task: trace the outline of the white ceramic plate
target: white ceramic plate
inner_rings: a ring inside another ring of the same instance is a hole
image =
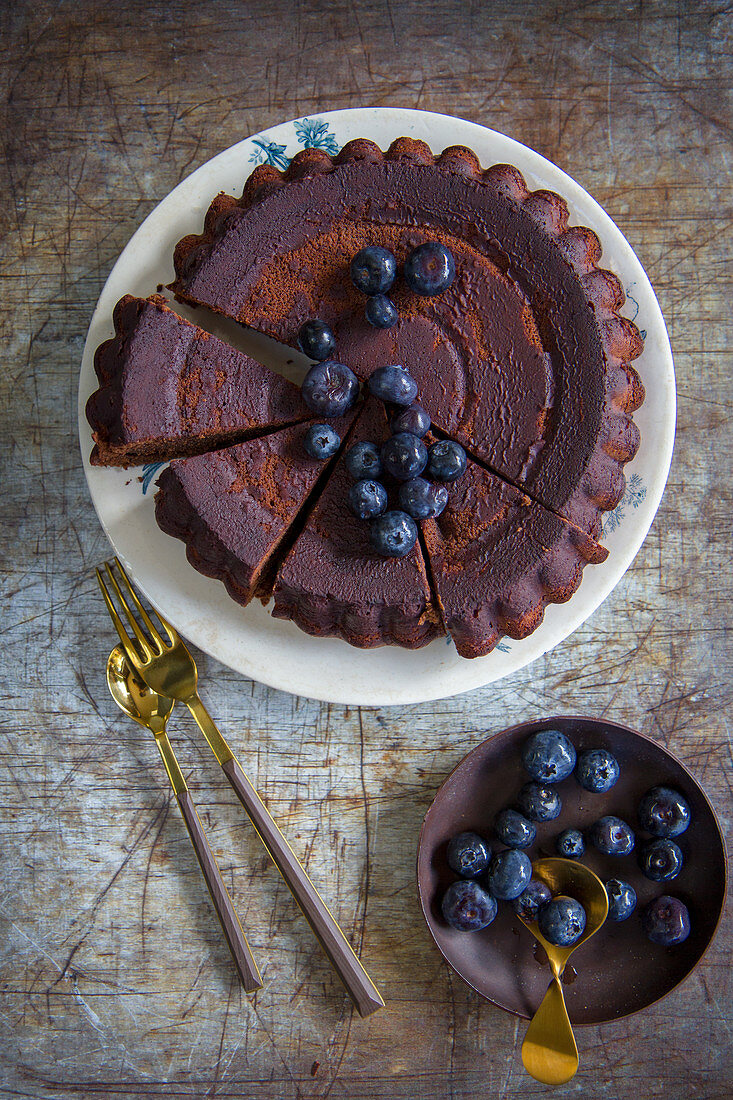
[[[671,461],[675,423],[675,381],[670,346],[662,314],[648,278],[628,242],[602,208],[566,174],[537,153],[499,133],[451,116],[389,108],[367,108],[330,112],[316,117],[287,122],[235,145],[210,160],[179,185],[154,209],[127,245],[110,274],[93,315],[84,350],[79,389],[79,428],[81,449],[92,500],[111,543],[151,602],[191,641],[218,660],[249,677],[286,691],[341,704],[381,705],[404,704],[448,696],[490,683],[522,668],[562,641],[591,615],[618,583],[642,544],[659,505]],[[506,161],[520,168],[530,187],[554,189],[568,201],[572,223],[591,227],[603,244],[602,265],[617,273],[628,293],[627,313],[645,334],[645,350],[636,364],[646,388],[646,402],[634,416],[642,434],[639,454],[626,468],[627,492],[620,506],[606,517],[603,540],[611,552],[603,565],[585,568],[582,585],[567,605],[548,607],[542,625],[525,641],[504,640],[489,656],[471,661],[459,657],[451,642],[441,639],[416,652],[389,646],[364,652],[338,640],[311,638],[291,623],[273,619],[258,601],[243,609],[229,598],[222,584],[199,574],[187,563],[183,544],[163,534],[154,522],[154,469],[101,469],[90,465],[91,435],[83,410],[88,397],[96,387],[92,357],[97,346],[113,334],[112,310],[123,293],[146,296],[173,279],[173,248],[182,235],[200,231],[209,202],[219,190],[237,194],[256,164],[268,161],[282,168],[301,147],[316,146],[333,153],[354,137],[367,136],[385,148],[401,134],[423,139],[437,152],[454,143],[474,148],[484,165]]]

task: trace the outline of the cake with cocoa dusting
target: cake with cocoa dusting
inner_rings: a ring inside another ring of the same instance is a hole
[[[299,153],[284,172],[262,165],[248,179],[240,198],[219,194],[210,205],[201,234],[183,238],[176,247],[174,293],[181,302],[203,306],[296,347],[300,326],[317,317],[335,332],[336,356],[365,381],[379,366],[399,362],[413,377],[436,434],[465,446],[470,458],[466,474],[450,487],[449,504],[441,516],[423,521],[419,540],[406,558],[384,559],[370,546],[366,523],[349,514],[343,449],[360,439],[380,442],[389,431],[384,409],[368,397],[338,455],[317,473],[304,452],[297,456],[291,446],[303,426],[272,432],[272,426],[308,415],[285,380],[222,354],[208,375],[180,369],[153,340],[143,346],[151,380],[177,393],[178,422],[170,434],[127,419],[123,433],[118,362],[129,355],[125,316],[144,307],[127,298],[118,307],[117,336],[97,352],[100,389],[91,402],[96,462],[147,461],[154,436],[166,455],[182,456],[260,434],[263,438],[175,463],[161,478],[156,511],[162,529],[183,539],[194,568],[223,580],[235,600],[274,597],[274,615],[292,620],[309,634],[338,636],[362,648],[386,643],[415,648],[448,631],[466,658],[489,653],[503,634],[522,639],[538,627],[548,603],[567,601],[577,589],[585,564],[602,562],[608,553],[599,543],[603,512],[618,505],[624,490],[623,466],[637,452],[640,436],[631,416],[645,398],[633,361],[643,350],[639,331],[619,313],[625,297],[617,276],[600,268],[601,246],[591,229],[569,226],[566,202],[552,191],[530,191],[518,169],[508,165],[481,166],[472,150],[455,146],[436,156],[423,142],[401,137],[385,153],[366,138],[351,142],[335,157],[315,149]],[[402,264],[417,245],[442,243],[455,258],[456,278],[439,296],[419,296],[400,278],[390,292],[400,316],[394,328],[376,329],[365,320],[364,298],[349,279],[349,262],[365,245],[383,245]],[[255,380],[239,395],[240,378]]]

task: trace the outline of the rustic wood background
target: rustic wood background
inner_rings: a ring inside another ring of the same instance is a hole
[[[428,940],[416,900],[413,859],[420,821],[439,783],[469,748],[505,725],[554,712],[600,714],[635,726],[679,753],[708,790],[726,826],[730,823],[731,375],[731,8],[724,0],[581,3],[471,0],[206,2],[5,0],[0,20],[3,71],[1,265],[3,523],[0,532],[3,625],[0,791],[0,1089],[3,1097],[436,1098],[539,1096],[546,1090],[525,1076],[518,1056],[525,1025],[482,1001],[449,972]],[[175,736],[207,828],[264,971],[265,989],[250,1002],[240,993],[188,841],[151,741],[121,716],[107,694],[102,671],[112,638],[91,571],[109,552],[87,494],[76,442],[76,385],[85,332],[100,289],[119,252],[150,209],[191,170],[228,145],[283,119],[370,103],[454,113],[508,133],[557,162],[606,206],[649,271],[669,327],[678,375],[679,425],[670,480],[655,523],[631,570],[602,608],[563,645],[507,682],[427,706],[362,711],[323,705],[263,688],[201,657],[205,696],[380,986],[389,1007],[364,1022],[357,1017],[188,720],[175,725]],[[580,1073],[562,1095],[625,1098],[731,1097],[731,925],[728,917],[704,962],[682,988],[642,1015],[580,1033]]]

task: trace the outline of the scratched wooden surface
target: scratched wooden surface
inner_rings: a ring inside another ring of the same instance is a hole
[[[638,727],[682,756],[730,824],[731,375],[731,13],[724,0],[588,3],[497,1],[197,3],[19,0],[1,5],[0,41],[4,78],[1,231],[3,524],[0,529],[3,624],[0,784],[0,1091],[3,1097],[293,1097],[413,1098],[538,1096],[546,1090],[523,1075],[519,1054],[524,1025],[482,1001],[448,972],[429,941],[415,901],[414,856],[419,823],[439,783],[468,749],[509,723],[555,712],[600,714]],[[355,1016],[306,927],[187,720],[175,724],[175,737],[204,820],[264,973],[265,989],[250,1002],[239,992],[186,835],[150,741],[115,711],[102,672],[112,638],[91,571],[109,550],[88,498],[74,435],[77,374],[88,320],[111,265],[144,216],[182,177],[226,146],[281,119],[370,103],[455,113],[504,131],[554,160],[599,199],[627,235],[651,276],[670,330],[678,377],[679,425],[670,480],[656,521],[632,568],[604,606],[572,638],[507,683],[424,706],[358,712],[269,691],[202,657],[204,694],[385,995],[389,1007],[365,1022]],[[681,989],[642,1015],[580,1033],[581,1069],[563,1094],[589,1097],[729,1097],[733,1091],[730,1039],[731,927],[727,917],[705,961]]]

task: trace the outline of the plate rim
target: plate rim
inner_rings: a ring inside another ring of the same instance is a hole
[[[510,662],[511,666],[499,671],[481,663],[490,661],[493,654],[467,662],[452,651],[453,664],[439,670],[438,687],[430,686],[424,674],[416,676],[416,687],[404,679],[383,689],[364,686],[365,677],[353,670],[346,684],[342,668],[336,691],[321,677],[321,683],[304,682],[304,675],[293,685],[293,669],[273,660],[272,669],[252,668],[251,662],[226,657],[225,648],[200,639],[163,606],[167,617],[201,649],[238,673],[279,690],[339,705],[391,706],[412,704],[445,698],[482,687],[520,671],[569,638],[609,598],[643,545],[656,515],[669,476],[676,429],[676,387],[673,356],[664,318],[649,277],[629,242],[604,208],[563,169],[512,137],[466,119],[440,113],[389,107],[359,107],[317,113],[318,120],[355,126],[363,137],[376,118],[388,119],[402,132],[439,125],[459,123],[490,143],[496,141],[537,164],[535,168],[522,167],[522,171],[536,178],[541,166],[554,178],[549,186],[561,192],[573,212],[587,219],[576,207],[579,197],[614,237],[612,242],[601,236],[602,245],[624,251],[623,263],[632,265],[644,285],[659,346],[656,350],[664,383],[659,417],[660,437],[655,455],[655,479],[649,490],[649,506],[635,537],[629,538],[625,548],[614,550],[614,568],[608,571],[597,593],[592,594],[585,605],[577,597],[569,631],[561,628],[546,643],[543,636],[528,653],[531,637],[512,644],[525,647],[528,656]],[[90,465],[91,433],[85,417],[85,401],[92,390],[84,384],[94,380],[92,361],[96,337],[91,337],[103,314],[109,317],[118,293],[113,287],[118,271],[130,250],[139,245],[149,221],[157,216],[161,207],[214,172],[222,175],[224,160],[250,147],[254,140],[293,126],[303,118],[281,121],[220,151],[193,171],[155,205],[130,238],[112,266],[93,311],[84,346],[78,392],[78,430],[84,470],[91,499],[101,525],[110,542],[148,598],[156,605],[148,584],[139,575],[135,564],[116,544],[98,498],[99,488],[92,483],[98,468]],[[364,651],[338,639],[327,639],[341,648],[341,656],[368,664],[368,653],[411,652],[420,655],[425,650],[403,651],[397,646]],[[323,640],[302,633],[302,646],[314,648]],[[210,202],[214,184],[207,184],[205,204]],[[547,606],[543,623],[551,616],[554,605]],[[445,639],[437,639],[432,646],[446,645]],[[470,137],[458,135],[457,140],[470,141]]]
[[[418,837],[415,867],[415,880],[419,906],[433,947],[452,971],[482,999],[513,1016],[527,1020],[532,1019],[529,1015],[504,1005],[485,994],[460,972],[435,939],[428,916],[429,899],[424,898],[420,883],[420,867],[424,835],[429,818],[443,789],[470,759],[496,737],[505,736],[509,739],[536,726],[549,726],[563,722],[574,722],[614,729],[646,741],[677,764],[692,782],[710,811],[721,853],[724,873],[721,888],[721,902],[709,940],[700,955],[687,972],[666,991],[646,1004],[629,1012],[595,1021],[573,1021],[573,1027],[597,1027],[623,1020],[654,1007],[688,980],[707,955],[719,930],[726,906],[727,885],[729,876],[729,863],[724,834],[716,811],[705,789],[682,760],[672,751],[653,738],[623,723],[595,718],[589,715],[566,714],[562,715],[555,714],[524,721],[497,731],[484,739],[464,756],[450,771],[438,788],[425,813]]]

